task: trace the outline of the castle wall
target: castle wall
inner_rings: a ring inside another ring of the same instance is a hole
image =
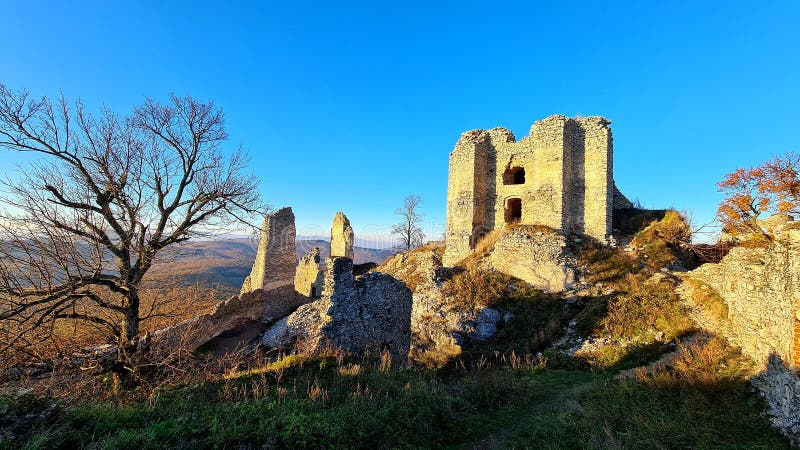
[[[606,242],[611,235],[612,225],[612,214],[615,188],[613,178],[613,144],[609,121],[601,117],[589,117],[578,119],[584,134],[584,141],[585,155],[583,172],[585,180],[585,198],[583,211],[584,233],[597,239],[602,242]]]
[[[719,264],[705,264],[685,276],[701,284],[696,286],[684,282],[682,294],[699,324],[723,336],[759,365],[761,372],[751,379],[751,383],[765,399],[769,407],[768,414],[773,425],[790,438],[795,446],[800,446],[800,376],[797,371],[800,367],[800,349],[797,345],[800,316],[800,230],[790,229],[776,231],[776,239],[769,248],[733,248]],[[721,296],[727,307],[727,317],[717,317],[708,313],[703,305],[698,305],[694,299],[694,290],[712,288]]]
[[[448,243],[444,258],[450,266],[470,254],[471,247],[483,231],[487,230],[487,200],[489,196],[488,170],[489,136],[485,131],[476,130],[464,133],[451,154],[448,185],[448,202],[446,239]]]

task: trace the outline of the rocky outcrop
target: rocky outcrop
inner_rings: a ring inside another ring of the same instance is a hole
[[[491,337],[495,334],[498,324],[512,317],[488,307],[465,308],[443,294],[442,287],[445,279],[454,271],[442,266],[441,253],[434,245],[395,255],[376,270],[390,274],[403,281],[413,290],[413,304],[411,316],[411,329],[412,333],[411,358],[421,362],[439,363],[460,353],[464,344],[471,341],[481,341]]]
[[[309,251],[309,253],[302,257],[299,262],[296,269],[294,281],[295,289],[299,294],[309,297],[317,298],[321,296],[324,278],[324,274],[320,267],[320,255],[319,248],[315,247]]]
[[[800,295],[800,230],[790,230],[782,234],[770,248],[751,248],[737,247],[732,249],[719,264],[706,264],[687,274],[688,278],[699,282],[715,290],[725,302],[728,310],[727,320],[730,325],[730,331],[726,337],[741,348],[743,352],[761,364],[765,364],[768,357],[775,353],[785,361],[799,363],[793,359],[798,352],[794,346],[795,328],[800,318],[797,314]]]
[[[330,257],[345,257],[350,259],[354,259],[354,253],[353,249],[354,243],[354,233],[349,220],[342,212],[337,212],[334,217],[331,230],[330,249]]]
[[[500,272],[523,280],[535,287],[548,292],[559,292],[569,289],[575,285],[575,279],[576,257],[567,244],[567,239],[563,234],[552,231],[543,227],[519,225],[501,233],[487,262],[490,267]]]
[[[800,378],[795,370],[790,369],[778,356],[773,355],[768,360],[765,370],[751,380],[752,385],[758,390],[765,399],[769,408],[767,413],[772,425],[789,438],[795,448],[800,448]]]
[[[266,291],[285,286],[292,286],[294,281],[296,264],[295,243],[296,234],[295,223],[295,217],[290,207],[285,207],[265,217],[262,227],[257,253],[250,275],[246,278],[241,289],[242,295],[260,290]]]
[[[352,270],[352,259],[341,257],[326,259],[324,288],[322,298],[301,307],[267,331],[262,338],[262,343],[270,348],[284,347],[298,340],[302,341],[302,348],[307,351],[318,351],[328,345],[332,345],[346,352],[356,354],[389,352],[394,363],[403,365],[407,362],[411,341],[411,320],[412,298],[411,292],[404,283],[389,275],[378,273],[369,273],[355,281]]]

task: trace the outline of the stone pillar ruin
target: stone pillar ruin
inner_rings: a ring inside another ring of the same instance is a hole
[[[337,212],[334,217],[331,230],[330,249],[330,257],[344,257],[354,259],[354,252],[353,248],[354,242],[354,233],[349,220],[342,212]]]
[[[251,272],[242,285],[241,295],[259,290],[266,291],[286,286],[292,286],[294,282],[297,263],[295,245],[296,234],[295,223],[295,217],[290,206],[286,207],[266,216],[262,225],[257,253]]]
[[[294,280],[295,286],[295,290],[303,296],[317,298],[321,296],[323,287],[324,274],[320,267],[320,253],[319,248],[315,247],[304,256],[300,260],[297,267]]]

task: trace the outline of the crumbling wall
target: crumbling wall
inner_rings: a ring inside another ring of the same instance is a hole
[[[320,253],[319,248],[314,247],[305,255],[301,258],[297,266],[295,276],[295,290],[302,295],[309,297],[317,298],[321,296],[322,292],[324,278],[324,274],[320,267]]]
[[[473,245],[483,233],[491,229],[487,219],[488,198],[494,193],[489,190],[488,181],[490,177],[489,170],[490,138],[489,133],[482,130],[464,132],[450,155],[448,186],[446,239],[447,245],[444,257],[445,264],[452,265],[468,255]],[[494,173],[490,176],[494,180]]]
[[[681,293],[690,305],[702,312],[704,306],[695,304],[694,289],[714,289],[724,301],[728,309],[727,317],[703,320],[709,314],[698,314],[703,324],[725,337],[758,363],[763,371],[751,381],[768,403],[771,423],[793,441],[795,445],[800,445],[800,379],[797,372],[800,367],[798,340],[800,334],[800,231],[787,228],[775,231],[775,242],[768,248],[750,248],[738,247],[731,250],[719,264],[706,264],[686,275],[693,283],[684,283]]]
[[[795,356],[793,347],[800,292],[800,231],[792,230],[780,237],[777,243],[770,248],[733,248],[720,264],[705,264],[688,274],[689,278],[699,281],[716,290],[725,301],[728,309],[727,319],[731,326],[732,334],[729,339],[742,348],[742,352],[763,365],[771,354],[776,354],[787,362],[793,361]]]
[[[333,219],[331,231],[330,248],[330,256],[335,257],[344,257],[354,259],[354,252],[353,248],[354,242],[354,232],[347,217],[341,212],[337,212]]]
[[[410,358],[417,362],[436,365],[444,363],[451,357],[461,353],[464,343],[485,340],[494,335],[500,322],[510,320],[512,315],[502,313],[491,307],[477,306],[465,307],[462,301],[444,295],[442,287],[445,279],[453,275],[458,270],[443,267],[437,248],[433,246],[427,246],[408,252],[401,252],[388,260],[377,269],[402,281],[413,290],[413,303],[411,315],[411,327],[412,337]]]
[[[286,346],[299,339],[307,351],[317,351],[329,344],[350,353],[370,353],[376,355],[385,350],[390,353],[395,364],[406,364],[411,340],[411,320],[412,294],[404,283],[388,275],[379,273],[369,273],[355,281],[352,271],[352,260],[342,257],[326,258],[325,284],[322,298],[299,308],[293,313],[280,321],[263,335],[261,343],[272,348]]]
[[[193,351],[203,344],[225,332],[252,320],[258,320],[269,322],[287,315],[310,300],[296,293],[291,286],[284,286],[268,291],[259,291],[251,292],[232,297],[219,303],[208,313],[197,316],[175,325],[155,332],[141,341],[140,345],[153,351],[168,352],[179,350],[186,350]]]
[[[295,245],[296,234],[295,223],[295,217],[290,207],[285,207],[265,217],[262,227],[256,256],[251,273],[244,281],[241,292],[243,294],[260,290],[267,291],[285,286],[292,286],[294,282],[295,270],[297,263]]]
[[[583,154],[579,156],[584,158],[582,171],[584,178],[584,200],[582,209],[583,215],[583,228],[581,232],[602,242],[608,242],[611,236],[612,224],[613,199],[615,188],[613,178],[613,142],[608,120],[602,117],[587,117],[576,119],[580,127],[580,134],[583,138]]]

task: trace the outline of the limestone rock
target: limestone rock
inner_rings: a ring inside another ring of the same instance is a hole
[[[548,292],[559,292],[572,288],[575,283],[575,269],[577,265],[576,257],[567,245],[567,239],[563,234],[536,227],[530,227],[521,225],[501,234],[488,261],[489,266],[501,272],[521,279],[538,288]]]
[[[300,260],[296,269],[295,277],[294,281],[295,285],[295,290],[302,295],[316,298],[320,297],[322,293],[324,274],[320,267],[320,253],[319,248],[314,247],[304,256]]]
[[[261,230],[258,248],[254,264],[250,274],[245,280],[240,292],[244,294],[260,290],[266,291],[280,287],[293,285],[297,263],[295,249],[296,230],[295,225],[295,217],[290,207],[285,207],[265,217]]]
[[[378,354],[386,349],[391,354],[394,364],[406,364],[411,342],[411,321],[412,295],[404,283],[388,275],[380,273],[369,273],[355,281],[352,271],[352,261],[348,258],[337,257],[326,259],[325,281],[322,298],[303,306],[267,331],[262,339],[263,344],[272,347],[286,346],[298,339],[302,342],[305,350],[314,352],[330,344],[349,353],[363,353]]]
[[[333,219],[331,231],[330,248],[330,257],[345,257],[350,259],[354,259],[354,253],[353,249],[354,243],[354,233],[349,220],[342,212],[337,212]]]
[[[800,378],[794,370],[788,369],[779,356],[773,355],[769,359],[765,371],[753,378],[751,382],[765,399],[769,408],[768,415],[772,425],[789,438],[795,448],[800,447]]]
[[[377,270],[387,273],[403,281],[413,289],[413,305],[411,315],[412,338],[411,351],[412,360],[425,361],[433,360],[440,362],[460,353],[464,344],[470,341],[479,341],[491,338],[496,332],[498,324],[504,320],[500,312],[492,308],[480,307],[466,310],[457,306],[457,302],[444,296],[442,292],[442,282],[453,270],[443,267],[439,251],[434,247],[424,247],[408,252],[399,253],[377,268]]]
[[[172,352],[179,348],[192,351],[208,341],[227,331],[253,320],[269,322],[276,318],[283,317],[295,310],[301,305],[309,301],[308,298],[298,295],[291,286],[284,286],[268,291],[260,291],[234,296],[217,304],[209,313],[197,316],[170,327],[158,330],[139,343],[141,347],[149,347],[150,350]]]

